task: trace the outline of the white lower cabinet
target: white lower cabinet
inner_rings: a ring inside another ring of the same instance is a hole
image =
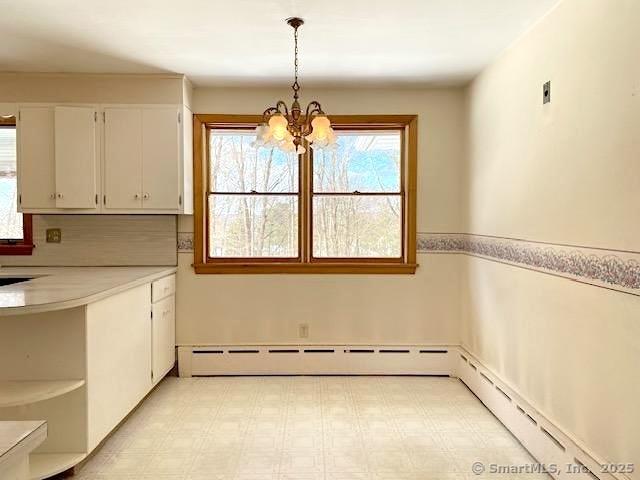
[[[137,404],[148,392],[152,385],[150,376],[152,353],[150,338],[150,286],[146,284],[87,306],[87,349],[88,451],[96,447],[106,436]]]
[[[152,317],[151,337],[152,339],[152,377],[154,384],[160,381],[174,366],[176,357],[175,348],[175,292],[176,282],[175,275],[170,275],[155,281],[151,285]]]
[[[175,363],[175,297],[173,295],[153,304],[152,309],[152,376],[154,384],[161,380],[173,367]]]
[[[47,478],[73,467],[89,455],[171,369],[175,360],[175,275],[170,275],[153,282],[157,294],[152,298],[152,283],[144,284],[87,305],[64,310],[0,317],[0,365],[12,365],[10,369],[0,369],[0,420],[47,420],[49,437],[30,456],[30,479],[37,480]]]

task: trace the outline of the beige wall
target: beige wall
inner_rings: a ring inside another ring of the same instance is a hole
[[[469,151],[463,207],[467,232],[551,242],[640,251],[640,42],[640,2],[633,0],[564,0],[561,4],[474,81],[468,92]],[[640,297],[602,289],[556,277],[466,256],[463,269],[463,311],[462,343],[529,400],[587,448],[608,461],[640,463],[640,415],[637,407],[640,396]],[[552,80],[552,103],[542,106],[542,83]]]
[[[176,104],[189,101],[190,91],[189,85],[184,86],[183,75],[108,75],[88,74],[0,73],[0,102],[25,102],[98,103],[125,103]]]
[[[371,343],[424,344],[457,343],[460,306],[458,299],[460,258],[454,255],[418,255],[419,268],[416,276],[280,275],[249,275],[237,276],[195,275],[191,269],[192,253],[179,253],[177,340],[179,344],[252,343],[280,343],[303,342],[298,336],[298,323],[309,323],[309,343]],[[419,114],[419,165],[417,225],[419,231],[458,231],[461,227],[460,204],[460,180],[463,149],[464,105],[463,90],[457,89],[391,90],[387,89],[303,89],[304,100],[319,99],[326,111],[335,114]],[[259,113],[280,98],[289,99],[291,91],[283,89],[196,89],[194,93],[194,113]],[[179,232],[192,231],[192,218],[183,216],[179,222]]]

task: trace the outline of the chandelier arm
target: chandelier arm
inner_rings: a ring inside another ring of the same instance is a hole
[[[272,106],[267,108],[262,114],[263,122],[267,122],[270,117],[276,114],[281,114],[288,118],[289,112],[286,103],[281,100],[277,102],[276,106]]]
[[[289,110],[285,102],[281,100],[279,100],[276,105],[276,107],[275,107],[278,112],[282,114],[289,120]]]
[[[310,115],[319,114],[324,114],[321,107],[320,103],[316,101],[313,101],[308,104],[306,108],[305,117],[308,119]]]
[[[277,108],[273,107],[269,107],[263,112],[262,117],[263,123],[267,123],[269,118],[273,115],[278,112]]]

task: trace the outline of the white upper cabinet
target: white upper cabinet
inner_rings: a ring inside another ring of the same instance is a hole
[[[26,107],[19,111],[17,132],[18,138],[18,161],[17,165],[19,182],[20,206],[23,211],[42,209],[54,209],[56,205],[55,198],[54,126],[54,107]]]
[[[103,202],[106,209],[116,209],[125,210],[142,208],[142,111],[138,108],[104,108],[104,197]]]
[[[185,138],[182,123],[182,106],[114,106],[104,108],[104,210],[110,213],[192,213],[184,208],[185,180],[191,169],[191,155],[186,156],[182,145],[191,144],[191,137]]]
[[[55,107],[55,165],[56,207],[66,209],[94,209],[98,206],[96,136],[97,110],[93,107]]]
[[[22,212],[29,213],[122,213],[169,214],[192,213],[191,112],[184,105],[91,105],[87,106],[27,104],[19,106],[18,135],[18,174]]]
[[[182,195],[180,182],[181,170],[181,145],[180,112],[175,108],[155,108],[142,110],[142,153],[143,191],[143,208],[161,210],[175,210],[180,208]]]
[[[84,107],[73,107],[48,105],[28,106],[19,107],[17,128],[18,140],[17,162],[20,205],[22,211],[28,213],[68,212],[75,213],[96,213],[98,206],[98,179],[97,130],[96,126],[97,110],[94,106]]]

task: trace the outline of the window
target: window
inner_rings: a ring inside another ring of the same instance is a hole
[[[311,157],[313,173],[312,177],[311,204],[313,259],[330,258],[338,261],[362,258],[402,259],[402,247],[403,190],[401,181],[402,133],[399,129],[381,130],[342,130],[337,126],[338,147],[335,152],[325,151],[313,152]]]
[[[262,119],[258,116],[196,115],[194,119],[195,253],[194,267],[198,273],[411,273],[415,270],[415,205],[417,120],[415,116],[335,116],[330,119],[338,136],[338,148],[334,151],[316,151],[309,149],[305,155],[287,154],[275,149],[250,146],[255,137],[254,128]]]
[[[16,128],[15,117],[0,117],[0,254],[9,255],[30,255],[33,247],[32,243],[31,216],[18,213],[17,180],[17,169]]]
[[[238,258],[262,259],[286,261],[299,259],[299,160],[295,154],[286,154],[276,149],[254,148],[250,145],[256,137],[252,129],[227,129],[211,128],[209,136],[209,167],[208,220],[209,228],[208,257],[220,260]]]

